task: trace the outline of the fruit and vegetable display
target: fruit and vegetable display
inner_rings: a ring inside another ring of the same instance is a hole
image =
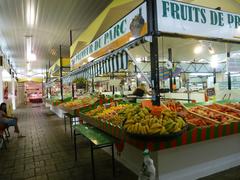
[[[102,113],[104,111],[104,107],[102,105],[98,105],[100,106],[97,106],[97,108],[87,112],[86,115],[91,117],[95,116],[99,113]]]
[[[171,101],[168,101],[164,102],[164,104],[166,107],[172,111],[177,112],[180,116],[184,117],[184,118],[187,122],[188,123],[195,126],[201,127],[205,126],[209,126],[216,125],[218,122],[215,121],[206,117],[200,115],[192,112],[188,110],[179,102]]]
[[[225,106],[229,106],[227,107],[233,108],[237,110],[240,110],[240,103],[227,103],[225,104],[223,105]]]
[[[184,110],[185,109],[180,102],[172,101],[174,100],[170,100],[168,101],[164,101],[163,104],[164,105],[170,110],[176,112],[180,112]]]
[[[185,105],[179,102],[171,101],[163,101],[161,106],[153,106],[148,103],[142,103],[142,106],[139,105],[129,104],[114,105],[108,108],[100,106],[86,113],[87,116],[93,117],[97,120],[110,123],[117,126],[122,127],[127,133],[135,135],[146,136],[167,136],[183,132],[186,128],[188,124],[203,128],[209,126],[215,126],[223,124],[229,124],[233,122],[240,122],[240,104],[234,103],[235,104],[230,103],[222,105],[222,104],[197,105],[191,105],[191,108],[186,107]]]
[[[217,104],[210,104],[212,105],[207,105],[205,106],[211,109],[215,110],[221,113],[225,113],[227,115],[233,116],[233,118],[240,118],[240,110],[235,109],[225,105]]]
[[[98,112],[100,113],[96,113],[94,117],[100,120],[102,120],[113,124],[118,126],[122,126],[123,120],[124,122],[124,117],[122,116],[120,116],[119,112],[124,109],[130,108],[131,105],[126,104],[122,104],[124,105],[113,106],[109,108],[105,109],[101,111]],[[91,114],[94,110],[89,112],[88,111],[87,115]]]
[[[187,125],[183,118],[175,112],[168,110],[164,108],[160,108],[162,111],[154,111],[154,115],[149,108],[144,107],[144,108],[139,105],[125,104],[121,104],[123,105],[114,106],[105,109],[102,105],[97,108],[86,113],[86,115],[94,117],[99,120],[105,121],[121,127],[122,126],[125,131],[131,134],[140,135],[166,135],[180,132]],[[155,112],[159,112],[156,116]]]
[[[184,127],[186,126],[186,122],[184,121],[182,117],[178,116],[177,113],[169,110],[164,110],[157,116],[152,115],[150,110],[147,108],[142,108],[139,106],[132,106],[131,108],[127,108],[119,112],[120,115],[125,117],[125,122],[123,127],[128,133],[138,135],[167,135],[175,133],[181,132]]]
[[[190,111],[196,113],[200,115],[208,118],[218,122],[222,124],[228,124],[232,122],[236,122],[237,120],[233,117],[227,116],[226,114],[219,112],[215,112],[217,111],[204,106],[197,106],[192,108],[191,107]]]
[[[72,101],[67,102],[62,104],[63,107],[71,109],[78,109],[84,107],[86,107],[95,103],[99,100],[98,99],[97,97],[92,97],[88,96],[90,97],[81,97],[78,99],[76,99]]]

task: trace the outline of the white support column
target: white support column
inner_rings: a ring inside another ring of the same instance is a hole
[[[14,111],[16,108],[16,103],[15,90],[15,78],[12,78],[12,107]]]
[[[3,98],[4,95],[3,90],[3,75],[2,74],[3,68],[4,67],[0,66],[0,103],[2,103],[4,99]]]

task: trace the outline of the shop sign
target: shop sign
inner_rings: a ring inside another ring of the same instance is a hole
[[[240,15],[221,11],[184,3],[170,0],[156,0],[157,2],[158,27],[158,31],[166,33],[171,33],[185,35],[204,37],[211,38],[219,38],[223,39],[230,40],[240,41]]]
[[[119,21],[103,34],[98,38],[91,43],[86,47],[76,54],[75,56],[71,58],[71,70],[75,69],[79,67],[83,60],[90,56],[94,58],[94,59],[99,57],[118,48],[131,41],[146,34],[147,32],[147,16],[146,3],[143,3],[138,7],[126,16]]]
[[[240,72],[240,59],[236,59],[230,58],[227,62],[227,68],[228,72]]]

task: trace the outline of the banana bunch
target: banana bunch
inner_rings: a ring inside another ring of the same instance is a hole
[[[133,109],[129,109],[125,110],[126,115],[127,119],[124,125],[124,129],[129,133],[133,134],[148,135],[165,135],[178,132],[182,130],[182,129],[186,124],[184,120],[174,112],[168,110],[164,110],[159,117],[151,115],[149,110],[145,108],[135,107]]]

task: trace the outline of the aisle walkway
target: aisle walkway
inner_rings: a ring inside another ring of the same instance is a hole
[[[68,133],[64,133],[63,121],[56,116],[44,107],[39,105],[32,107],[19,109],[16,113],[19,118],[21,130],[26,137],[26,138],[19,139],[12,136],[8,145],[8,150],[0,150],[0,180],[17,179],[31,179],[70,180],[74,179],[83,180],[88,180],[92,179],[91,171],[90,148],[88,142],[81,138],[80,139],[78,144],[80,144],[79,151],[79,158],[78,162],[74,162],[74,157],[73,146]],[[95,156],[96,174],[97,180],[108,180],[115,179],[134,180],[138,178],[131,172],[120,164],[117,162],[116,178],[112,178],[111,157],[102,150],[95,150]],[[14,135],[12,131],[10,135]]]

